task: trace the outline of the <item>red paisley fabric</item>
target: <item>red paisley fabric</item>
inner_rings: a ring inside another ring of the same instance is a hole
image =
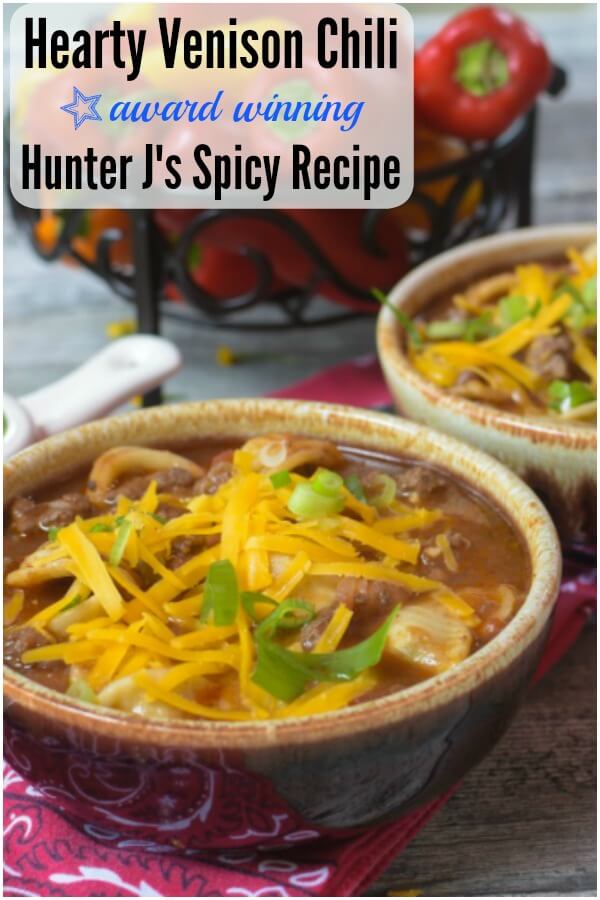
[[[108,829],[80,828],[59,807],[6,764],[4,768],[4,897],[250,897],[359,896],[403,849],[449,796],[442,797],[422,810],[351,839],[302,846],[291,843],[289,850],[276,852],[245,849],[218,853],[178,852],[147,840],[125,840]],[[546,673],[575,641],[596,603],[596,574],[591,562],[566,560],[564,578],[551,633],[536,679]],[[375,361],[368,358],[320,375],[279,395],[346,402],[368,406],[383,406],[390,402]],[[296,841],[304,836],[295,832]]]

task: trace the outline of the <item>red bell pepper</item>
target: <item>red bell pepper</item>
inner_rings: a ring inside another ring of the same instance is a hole
[[[300,226],[334,271],[348,283],[348,289],[338,286],[304,248],[289,229],[274,223],[257,212],[237,215],[234,211],[215,219],[203,230],[199,238],[203,251],[213,248],[239,255],[243,247],[267,258],[274,276],[273,286],[288,285],[303,289],[310,285],[311,290],[357,311],[373,311],[373,299],[368,299],[373,286],[388,291],[409,269],[406,241],[387,214],[379,221],[375,236],[379,252],[372,252],[364,246],[361,230],[364,212],[356,209],[325,210],[286,210],[286,217]],[[170,210],[155,210],[154,217],[160,228],[171,232],[178,221],[183,224],[187,216],[193,217],[198,211]],[[210,284],[203,284],[215,297],[219,292],[218,266],[211,268]]]
[[[493,139],[530,108],[538,94],[546,88],[550,79],[552,67],[548,54],[540,37],[527,23],[507,10],[486,6],[467,10],[448,22],[441,31],[424,45],[415,55],[415,107],[417,115],[429,126],[439,131],[469,140]]]
[[[252,292],[256,285],[258,274],[254,263],[240,251],[232,250],[206,243],[201,238],[192,244],[188,260],[188,272],[192,281],[217,300],[228,300]],[[154,221],[159,229],[169,242],[175,241],[184,229],[198,214],[201,210],[156,209],[154,213]],[[168,298],[179,302],[184,299],[176,284],[169,282],[164,290]],[[277,294],[289,286],[281,280],[275,277],[270,288],[272,294]]]

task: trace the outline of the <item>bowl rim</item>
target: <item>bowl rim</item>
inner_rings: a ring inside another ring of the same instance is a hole
[[[378,353],[384,369],[416,390],[431,404],[441,407],[447,412],[459,413],[478,425],[495,428],[511,435],[531,438],[538,442],[561,445],[587,450],[597,448],[597,430],[568,422],[555,421],[549,417],[535,421],[515,413],[503,411],[487,404],[452,395],[421,376],[410,362],[399,338],[404,330],[390,309],[384,306],[378,315],[376,328]],[[419,266],[396,284],[389,293],[389,301],[395,307],[401,309],[416,291],[422,292],[424,285],[443,276],[448,269],[454,270],[459,265],[470,261],[479,254],[494,256],[494,267],[504,264],[499,257],[506,255],[506,262],[510,262],[510,257],[517,249],[531,248],[531,262],[536,261],[535,249],[548,243],[564,248],[570,242],[580,243],[596,239],[596,224],[590,222],[521,228],[478,239],[444,252]],[[439,296],[439,289],[418,307],[425,308],[434,297]],[[484,264],[481,275],[487,270]]]
[[[157,407],[90,423],[52,437],[28,448],[5,463],[5,498],[45,483],[38,470],[54,465],[63,475],[92,459],[99,450],[95,445],[111,446],[134,435],[138,444],[159,443],[178,426],[205,428],[204,438],[221,428],[221,435],[241,436],[250,421],[254,424],[254,433],[266,433],[277,428],[336,440],[335,434],[344,428],[359,437],[337,439],[381,450],[385,443],[402,439],[412,450],[398,447],[399,456],[428,460],[451,472],[494,503],[520,532],[531,561],[532,579],[528,595],[516,616],[492,641],[452,669],[399,692],[330,713],[306,717],[245,722],[138,719],[128,713],[96,708],[40,685],[4,666],[5,708],[14,704],[52,720],[102,737],[176,749],[215,750],[245,750],[314,743],[373,730],[423,714],[465,696],[513,663],[543,633],[554,607],[560,583],[562,560],[557,534],[547,511],[532,491],[513,473],[487,454],[425,426],[386,414],[345,406],[304,401],[261,399],[230,399]],[[69,451],[71,463],[60,465],[64,452]],[[370,429],[372,434],[361,441],[361,435]]]

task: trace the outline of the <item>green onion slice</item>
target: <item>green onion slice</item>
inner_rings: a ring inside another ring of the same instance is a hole
[[[111,565],[118,566],[122,560],[133,526],[130,520],[124,519],[119,526],[114,542],[109,555],[109,561]]]
[[[318,492],[312,483],[303,482],[296,485],[287,505],[290,511],[299,519],[317,519],[338,514],[345,506],[344,496],[340,493],[333,496],[326,496]]]
[[[219,626],[229,625],[234,622],[238,610],[239,600],[237,578],[235,570],[230,560],[221,560],[211,564],[206,577],[204,588],[204,598],[200,620],[205,623],[212,611],[214,618],[214,623]]]
[[[89,533],[99,533],[110,532],[114,531],[114,527],[112,525],[105,523],[99,523],[95,523],[89,530]]]
[[[277,601],[259,592],[243,591],[240,595],[240,600],[243,608],[249,617],[253,622],[258,623],[261,621],[258,616],[255,608],[258,603],[270,605],[274,608],[278,606]]]
[[[259,619],[255,608],[257,604],[266,604],[280,611],[277,621],[278,629],[294,629],[300,627],[313,619],[316,615],[314,608],[311,604],[298,600],[288,599],[281,604],[261,592],[241,592],[240,599],[243,607],[252,621],[259,624],[266,619]],[[299,616],[296,611],[301,611],[304,615]]]
[[[368,638],[353,647],[329,653],[303,653],[290,650],[274,641],[280,620],[285,613],[280,611],[289,601],[285,601],[256,628],[257,661],[252,680],[279,700],[290,702],[303,693],[310,682],[347,681],[356,677],[363,671],[377,664],[381,658],[389,630],[396,612],[396,607],[380,627]]]
[[[59,533],[60,529],[59,527],[52,527],[48,529],[47,535],[50,542],[56,541]]]
[[[350,473],[345,480],[345,484],[348,490],[355,498],[361,502],[366,502],[366,498],[361,479],[356,473]]]
[[[572,297],[573,301],[579,305],[582,301],[582,297],[580,291],[570,281],[565,281],[560,284],[553,293],[551,297],[552,300],[556,299],[563,294],[567,294]]]
[[[275,473],[270,476],[270,480],[272,485],[275,489],[281,488],[287,486],[291,483],[291,476],[288,470],[282,470],[282,471]]]
[[[427,324],[426,329],[426,334],[429,339],[434,340],[448,340],[459,339],[464,337],[467,325],[467,321],[440,320],[436,320]]]
[[[343,478],[336,472],[323,468],[319,468],[311,480],[311,484],[314,490],[319,494],[326,497],[339,497],[341,489],[344,483]]]
[[[501,324],[507,328],[530,316],[531,312],[529,302],[525,296],[517,295],[503,297],[498,303]]]
[[[378,509],[384,509],[389,507],[396,497],[397,489],[397,483],[391,476],[385,473],[376,473],[370,480],[370,485],[376,488],[376,492],[370,495],[369,502]]]
[[[555,380],[549,385],[548,394],[550,401],[549,405],[553,409],[561,412],[565,412],[592,401],[596,400],[596,393],[586,383],[579,381],[574,381],[568,382],[560,380]]]
[[[590,312],[595,312],[597,303],[597,280],[596,276],[592,276],[585,284],[582,289],[582,298],[585,308]]]
[[[424,344],[418,329],[415,324],[406,313],[399,309],[390,302],[386,294],[378,288],[371,288],[371,295],[381,304],[390,310],[405,330],[410,341],[415,347],[420,347]]]
[[[487,311],[480,316],[476,318],[469,319],[466,324],[464,337],[467,342],[474,342],[481,339],[485,339],[498,333],[497,327],[493,324],[491,311]]]

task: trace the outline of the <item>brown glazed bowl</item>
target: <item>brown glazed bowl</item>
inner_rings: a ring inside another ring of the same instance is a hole
[[[405,352],[403,329],[390,309],[383,308],[378,318],[377,337],[379,358],[397,409],[410,418],[439,429],[495,456],[521,476],[537,493],[550,511],[564,543],[594,542],[596,534],[596,491],[597,439],[595,427],[560,422],[553,418],[530,419],[452,395],[423,378],[412,366]],[[390,294],[391,303],[412,317],[436,298],[459,290],[476,280],[525,262],[548,260],[562,255],[568,246],[582,247],[595,241],[595,226],[582,224],[521,229],[474,241],[440,255],[417,268],[397,284]]]
[[[246,723],[183,720],[166,724],[87,705],[38,685],[11,670],[5,670],[5,751],[8,762],[51,802],[95,837],[116,842],[135,839],[139,846],[169,844],[179,849],[283,846],[324,836],[345,834],[405,813],[444,792],[487,752],[504,731],[518,705],[542,651],[559,585],[561,566],[560,550],[553,524],[536,496],[512,473],[486,455],[419,425],[381,414],[325,404],[247,399],[168,406],[98,421],[41,442],[11,459],[5,467],[5,502],[68,475],[114,444],[163,444],[217,436],[238,438],[273,431],[289,431],[425,460],[443,468],[489,498],[513,524],[527,546],[532,566],[532,585],[520,612],[492,642],[451,670],[401,692],[340,711],[307,718]]]

